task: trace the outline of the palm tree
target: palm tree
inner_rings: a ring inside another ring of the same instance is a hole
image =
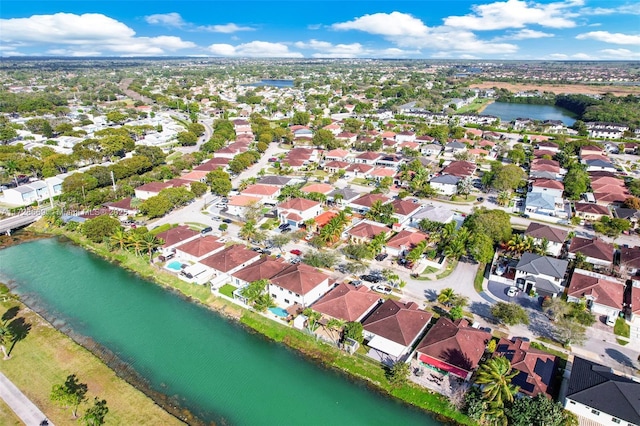
[[[0,349],[4,355],[4,359],[6,360],[10,358],[5,346],[13,341],[13,336],[9,327],[2,325],[0,327]]]
[[[148,253],[149,257],[149,262],[152,263],[152,255],[155,250],[163,244],[162,240],[157,238],[154,234],[150,233],[145,233],[142,238],[142,249]]]
[[[112,247],[116,247],[120,250],[126,249],[127,243],[130,236],[124,231],[120,229],[115,231],[113,235],[109,239],[110,244]]]
[[[509,202],[511,198],[511,195],[509,191],[500,191],[497,198],[497,203],[502,206],[506,206]]]
[[[482,390],[484,399],[490,404],[494,404],[498,407],[504,407],[504,402],[513,402],[514,396],[518,391],[518,387],[514,386],[511,382],[514,377],[519,374],[519,370],[513,370],[510,361],[501,355],[487,360],[478,370],[477,377],[475,383],[483,385]]]
[[[332,318],[327,322],[326,327],[326,328],[332,336],[333,338],[332,332],[341,330],[345,323],[346,322],[340,319]],[[336,343],[339,339],[340,335],[338,332],[338,335],[336,339]]]
[[[340,204],[341,206],[341,202],[344,198],[343,194],[339,193],[333,196],[333,200],[335,204]]]
[[[438,302],[446,306],[450,306],[457,295],[456,294],[452,288],[446,288],[442,290],[441,290],[437,298]]]
[[[443,253],[445,257],[456,260],[460,258],[465,252],[465,245],[463,241],[459,239],[454,239],[444,248]]]
[[[134,253],[137,257],[140,253],[143,247],[142,237],[141,234],[136,233],[132,233],[128,235],[128,240],[127,244],[130,249],[133,249]]]
[[[537,245],[535,250],[537,254],[544,255],[548,253],[549,247],[550,244],[548,239],[544,238],[543,239],[538,245]]]
[[[376,255],[382,250],[386,241],[386,233],[382,233],[375,235],[371,241],[370,240],[369,246],[373,253]]]
[[[452,222],[448,222],[441,230],[440,235],[440,240],[445,242],[448,241],[453,238],[454,235],[456,231],[456,224],[453,220]]]
[[[241,238],[246,240],[249,241],[253,239],[258,231],[256,227],[256,222],[253,220],[248,220],[243,226],[240,230],[238,234]]]
[[[321,314],[319,312],[315,311],[310,308],[305,308],[303,312],[303,313],[307,318],[307,322],[309,330],[313,332],[317,329],[319,319],[321,318]]]

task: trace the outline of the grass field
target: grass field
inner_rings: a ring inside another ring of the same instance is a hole
[[[63,334],[56,330],[42,318],[17,301],[8,300],[0,303],[0,310],[3,314],[11,306],[19,306],[20,310],[17,317],[21,317],[31,324],[31,329],[24,340],[17,342],[9,360],[0,360],[0,370],[28,397],[40,408],[51,421],[57,425],[78,425],[77,419],[72,419],[70,410],[58,407],[49,400],[49,395],[53,385],[62,383],[69,374],[76,374],[79,380],[88,385],[88,401],[93,401],[94,395],[106,400],[109,411],[106,418],[107,424],[138,425],[148,424],[179,425],[184,424],[166,412],[141,392],[120,378],[98,358]],[[0,404],[0,423],[4,425],[21,424],[5,404]],[[87,402],[80,405],[79,416],[91,405]]]

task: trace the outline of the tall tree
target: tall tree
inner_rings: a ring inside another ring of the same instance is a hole
[[[71,407],[73,418],[77,418],[77,410],[79,405],[86,399],[86,395],[88,388],[86,384],[79,382],[75,374],[73,374],[68,376],[63,384],[54,385],[49,398],[54,402],[63,407]]]
[[[504,407],[505,403],[514,401],[514,397],[517,392],[518,388],[511,383],[512,379],[519,374],[519,371],[511,368],[511,364],[509,360],[501,355],[490,359],[480,366],[475,383],[483,385],[482,390],[484,399],[491,405],[493,404],[499,407]]]
[[[105,418],[109,411],[106,400],[95,397],[93,406],[89,407],[81,418],[81,420],[85,426],[97,426],[105,424]]]

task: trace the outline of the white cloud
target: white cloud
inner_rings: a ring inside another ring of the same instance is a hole
[[[609,8],[604,8],[600,7],[594,8],[584,8],[580,9],[580,15],[604,15],[619,14],[640,15],[640,3],[636,3],[634,4],[630,4],[622,5],[617,7]]]
[[[472,6],[473,13],[462,16],[451,16],[444,19],[444,25],[473,30],[494,30],[510,28],[521,28],[530,23],[553,28],[568,28],[575,27],[576,23],[570,19],[579,16],[567,10],[568,8],[581,5],[583,1],[569,1],[544,4],[530,3],[520,0],[508,0],[504,2],[497,2],[481,5]]]
[[[519,49],[516,45],[505,43],[498,43],[480,40],[472,32],[447,26],[429,28],[420,20],[410,15],[397,12],[393,12],[389,14],[381,13],[366,15],[347,22],[333,24],[331,28],[339,30],[358,30],[372,34],[380,35],[395,44],[400,48],[417,49],[425,48],[450,52],[454,56],[459,53],[476,55],[501,53],[514,53]]]
[[[570,57],[566,54],[558,53],[554,53],[549,55],[550,58],[553,59],[560,60],[567,59]]]
[[[185,26],[186,22],[182,19],[181,15],[175,12],[164,14],[156,14],[150,15],[145,17],[145,21],[150,24],[156,25],[157,24],[163,25],[171,27],[181,28]]]
[[[89,57],[100,56],[102,52],[96,51],[84,51],[80,50],[58,49],[51,49],[46,51],[47,55],[62,56],[85,57]]]
[[[607,43],[615,44],[630,45],[640,45],[640,35],[630,35],[619,33],[612,33],[605,31],[594,31],[592,32],[584,33],[576,36],[576,39],[583,40],[591,39]]]
[[[248,43],[242,44],[235,46],[228,44],[213,44],[208,47],[208,49],[212,54],[222,56],[245,57],[290,58],[299,58],[303,57],[302,53],[289,51],[288,45],[281,43],[276,43],[261,41],[253,41]]]
[[[196,47],[195,43],[172,36],[146,37],[136,37],[133,29],[118,21],[101,14],[86,14],[80,15],[65,13],[58,13],[51,15],[34,15],[28,18],[1,19],[0,24],[3,30],[0,34],[0,41],[19,50],[19,46],[41,46],[46,47],[48,52],[62,52],[66,55],[76,56],[84,54],[95,56],[99,54],[119,54],[133,56],[142,55],[162,55],[179,50]]]
[[[253,31],[255,28],[244,26],[240,26],[234,23],[229,23],[227,24],[221,25],[199,26],[195,28],[199,31],[206,31],[211,32],[228,34],[237,32],[242,31]]]
[[[604,55],[603,58],[608,59],[624,60],[635,59],[640,59],[640,51],[633,51],[626,49],[621,48],[619,49],[604,49],[599,52]]]
[[[295,48],[316,51],[310,55],[316,58],[347,58],[366,57],[371,58],[375,57],[394,58],[406,58],[421,52],[417,51],[409,51],[397,48],[377,49],[366,48],[359,43],[343,44],[333,44],[329,42],[312,39],[307,42],[299,41],[294,44]]]
[[[584,60],[591,60],[595,59],[594,57],[588,54],[584,53],[579,53],[571,55],[571,59]]]
[[[502,37],[497,38],[494,40],[515,40],[536,39],[543,38],[554,37],[554,34],[528,29],[523,29],[516,32],[510,33]]]
[[[421,36],[425,35],[428,29],[421,20],[407,14],[395,11],[389,14],[385,13],[377,13],[356,18],[351,21],[333,24],[331,28],[338,30],[358,30],[372,34],[387,36]]]
[[[244,26],[240,26],[234,23],[200,26],[184,21],[180,14],[176,12],[150,15],[145,17],[146,22],[153,25],[161,25],[183,29],[187,31],[199,31],[221,33],[228,34],[240,31],[253,31],[255,28]]]

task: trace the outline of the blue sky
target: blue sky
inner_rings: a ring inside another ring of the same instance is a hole
[[[361,1],[335,0],[243,1],[184,0],[173,1],[131,0],[34,1],[29,0],[2,0],[0,12],[0,56],[181,56],[315,58],[407,58],[593,60],[640,60],[640,3],[636,0],[495,1],[485,0]]]

